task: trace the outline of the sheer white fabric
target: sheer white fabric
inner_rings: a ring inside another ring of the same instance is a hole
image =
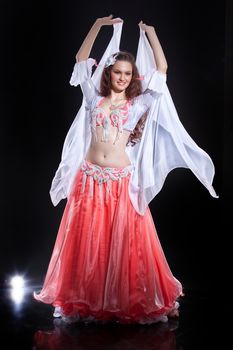
[[[50,192],[51,201],[55,207],[62,199],[67,198],[70,192],[75,175],[81,165],[81,163],[85,156],[90,145],[91,135],[90,121],[87,115],[90,101],[84,98],[83,99],[82,104],[72,124],[69,129],[64,142],[62,152],[60,163],[52,181]],[[95,100],[93,97],[95,89],[99,90],[101,76],[105,62],[110,55],[120,50],[119,47],[122,29],[122,22],[113,25],[113,35],[97,67],[92,76],[91,83],[89,79],[87,84],[82,84],[86,77],[89,77],[91,73],[92,67],[95,61],[92,58],[75,64],[73,72],[70,80],[70,84],[76,86],[79,84],[85,89],[87,95],[89,90],[91,99],[93,104]]]
[[[135,147],[127,146],[126,151],[134,167],[129,184],[129,195],[134,208],[141,215],[143,216],[148,205],[161,189],[169,172],[177,167],[189,168],[200,181],[208,190],[213,197],[217,197],[212,185],[215,169],[212,161],[208,154],[195,143],[184,128],[180,121],[166,83],[166,75],[158,71],[154,60],[153,53],[144,31],[140,30],[140,35],[136,61],[140,75],[144,75],[143,86],[143,94],[136,98],[129,111],[129,119],[123,128],[133,130],[142,114],[149,108],[149,110],[141,140]],[[61,161],[53,179],[50,191],[51,200],[55,206],[64,198],[68,197],[76,173],[89,148],[91,139],[90,112],[97,102],[101,75],[107,58],[112,54],[119,51],[119,47],[122,28],[122,22],[114,25],[113,36],[93,75],[91,70],[96,60],[90,59],[75,64],[70,81],[71,85],[76,86],[80,84],[84,96],[82,104],[67,134],[63,147]]]
[[[144,80],[144,89],[148,89],[152,91],[157,91],[159,85],[161,94],[157,94],[150,108],[141,140],[136,149],[127,148],[126,150],[131,158],[133,153],[135,168],[129,186],[129,194],[132,202],[136,210],[141,214],[145,213],[146,207],[161,189],[168,174],[171,170],[181,167],[190,169],[199,180],[208,190],[213,197],[218,198],[212,185],[215,172],[215,169],[212,161],[208,154],[196,144],[187,132],[180,121],[167,85],[163,80],[161,73],[153,74],[156,65],[151,47],[147,39],[144,31],[140,30],[140,36],[136,60],[137,66],[141,75],[144,75],[147,79]],[[152,74],[146,73],[151,70]]]

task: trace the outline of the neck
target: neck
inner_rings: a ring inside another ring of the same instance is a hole
[[[117,93],[118,92],[111,91],[110,96],[109,96],[111,101],[113,102],[117,102],[123,100],[127,99],[126,98],[125,91]]]

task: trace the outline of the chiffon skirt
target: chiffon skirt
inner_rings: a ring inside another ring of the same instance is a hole
[[[101,322],[116,321],[122,323],[135,323],[148,324],[160,321],[166,322],[170,313],[179,307],[179,298],[182,294],[182,285],[173,275],[169,267],[160,243],[149,207],[148,207],[144,216],[139,215],[135,210],[130,200],[128,192],[128,185],[133,167],[132,165],[122,168],[101,167],[88,161],[84,160],[76,175],[71,192],[67,200],[54,247],[42,289],[38,293],[34,292],[35,299],[44,303],[53,305],[55,309],[54,316],[61,316],[66,322],[82,321]]]

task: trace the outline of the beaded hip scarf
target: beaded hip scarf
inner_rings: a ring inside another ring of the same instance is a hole
[[[125,167],[115,168],[117,167],[105,167],[94,164],[89,161],[85,159],[84,160],[81,166],[81,170],[83,171],[82,186],[81,193],[83,193],[86,185],[87,176],[90,176],[90,182],[89,195],[93,198],[93,186],[94,182],[92,181],[97,181],[100,187],[99,188],[102,195],[102,184],[106,182],[106,201],[108,198],[108,194],[111,190],[111,181],[118,181],[118,196],[120,192],[121,179],[126,177],[130,175],[133,169],[133,165],[131,164]]]

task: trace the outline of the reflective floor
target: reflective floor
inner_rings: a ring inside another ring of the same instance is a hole
[[[1,349],[62,350],[87,349],[116,350],[129,350],[133,349],[148,350],[162,350],[217,349],[229,349],[231,345],[228,318],[223,306],[217,305],[218,301],[200,291],[188,290],[180,302],[180,319],[170,319],[168,323],[160,323],[149,325],[123,325],[116,323],[100,325],[80,323],[69,325],[58,319],[54,319],[52,315],[52,308],[48,305],[36,302],[32,297],[32,291],[41,286],[31,284],[15,294],[11,286],[5,286],[1,290],[1,340],[4,345]]]

